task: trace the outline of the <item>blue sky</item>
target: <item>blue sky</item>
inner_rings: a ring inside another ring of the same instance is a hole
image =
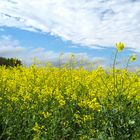
[[[64,53],[62,62],[70,58],[71,53],[74,53],[77,61],[83,59],[86,61],[90,61],[97,65],[101,65],[107,67],[111,65],[113,59],[115,48],[115,44],[120,41],[125,43],[125,50],[119,54],[118,62],[120,63],[124,62],[124,59],[131,55],[135,53],[137,56],[137,61],[132,66],[139,67],[139,63],[140,57],[139,58],[140,49],[140,0],[72,0],[6,0],[0,0],[0,56],[7,57],[16,57],[22,60],[26,64],[31,64],[35,57],[43,62],[50,61],[55,64],[58,64],[58,59],[61,53]]]

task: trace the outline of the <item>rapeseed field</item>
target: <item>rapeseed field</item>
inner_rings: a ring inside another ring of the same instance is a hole
[[[140,139],[140,70],[132,71],[126,69],[128,68],[120,69],[116,68],[117,54],[124,49],[125,45],[121,42],[116,44],[116,52],[112,68],[108,69],[104,69],[100,67],[91,71],[87,70],[83,67],[74,68],[74,56],[72,56],[73,63],[64,65],[58,68],[51,65],[47,65],[43,67],[40,67],[33,65],[29,67],[24,66],[10,67],[1,66],[0,69],[0,139],[3,140],[95,140],[127,140]],[[127,65],[136,60],[136,55],[132,55],[128,60]]]

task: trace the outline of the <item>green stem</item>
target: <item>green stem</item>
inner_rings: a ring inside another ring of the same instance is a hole
[[[127,69],[131,59],[131,55],[128,59],[125,69]]]
[[[115,91],[116,83],[116,79],[115,70],[116,62],[118,51],[117,49],[116,51],[113,63],[113,72],[114,84],[114,93]]]
[[[131,57],[129,57],[127,62],[126,65],[125,70],[127,70],[131,59]],[[125,79],[123,77],[122,81],[121,85],[122,84],[121,88],[122,92],[121,90],[122,93],[123,89]]]

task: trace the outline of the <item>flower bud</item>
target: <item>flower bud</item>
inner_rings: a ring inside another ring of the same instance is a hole
[[[124,43],[120,42],[118,43],[116,43],[116,45],[118,52],[122,51],[124,48]]]

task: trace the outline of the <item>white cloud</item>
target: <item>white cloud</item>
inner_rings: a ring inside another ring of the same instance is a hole
[[[74,54],[75,60],[78,66],[78,63],[79,65],[82,60],[83,62],[83,66],[88,67],[86,66],[90,63],[93,63],[95,67],[101,65],[104,67],[106,66],[106,61],[105,63],[106,59],[103,57],[89,57],[87,53],[79,53],[67,52],[63,53],[51,51],[45,51],[45,48],[37,48],[30,50],[27,54],[26,59],[29,60],[25,62],[28,63],[26,64],[33,63],[33,60],[36,59],[40,61],[41,63],[46,64],[46,62],[50,62],[56,66],[58,66],[60,62],[62,66],[64,64],[67,62],[70,62],[72,59],[72,54]]]
[[[121,41],[125,42],[127,47],[140,51],[140,46],[139,48],[140,40],[140,1],[138,0],[94,0],[29,0],[0,0],[0,26],[16,27],[28,30],[35,31],[39,30],[43,32],[48,32],[53,35],[56,35],[66,40],[70,40],[74,43],[78,43],[84,45],[88,47],[92,47],[97,44],[103,46],[109,47],[113,46],[116,42]]]
[[[15,57],[21,60],[24,64],[29,65],[33,63],[35,58],[36,59],[39,60],[41,63],[46,64],[46,62],[50,62],[55,65],[57,66],[58,65],[60,60],[61,60],[61,64],[67,63],[66,62],[71,60],[71,58],[72,52],[67,52],[62,55],[60,54],[62,53],[51,51],[46,51],[45,48],[39,47],[38,48],[28,47],[22,46],[20,42],[19,41],[14,39],[10,36],[0,36],[0,57],[6,57],[11,58],[11,57],[15,58]],[[86,53],[72,53],[75,55],[75,59],[78,64],[82,59],[84,61],[84,65],[87,65],[88,62],[92,62],[96,65],[94,66],[101,65],[105,62],[105,59],[101,57],[92,57],[94,58],[89,57]]]
[[[9,36],[0,36],[0,56],[11,57],[18,56],[19,53],[23,53],[25,50],[25,48],[21,47],[19,41],[15,40],[14,40]]]

